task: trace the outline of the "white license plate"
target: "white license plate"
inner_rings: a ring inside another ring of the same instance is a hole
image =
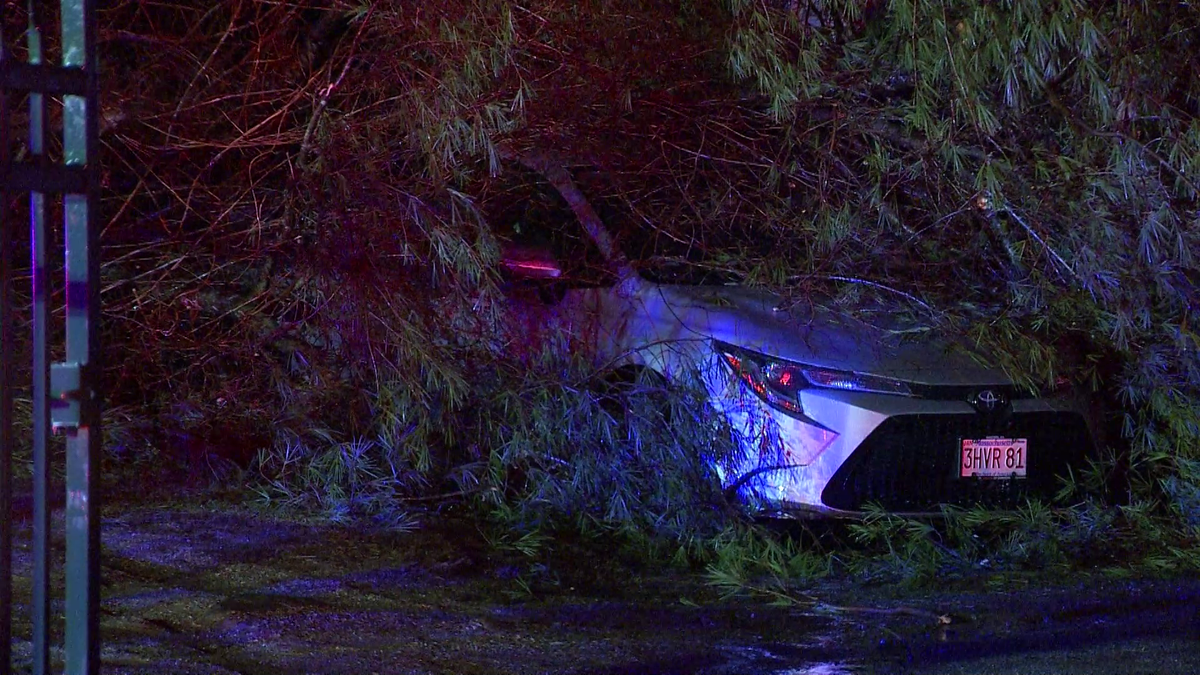
[[[1002,478],[1016,477],[1021,478],[1027,476],[1028,440],[1021,438],[1008,438],[991,437],[982,439],[963,439],[961,444],[959,477]]]

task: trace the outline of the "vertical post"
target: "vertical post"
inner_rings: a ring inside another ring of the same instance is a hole
[[[32,378],[33,540],[32,596],[32,649],[33,675],[49,675],[50,579],[49,438],[48,287],[47,231],[46,222],[45,194],[34,191],[30,195],[33,361]],[[47,97],[38,91],[30,93],[30,149],[35,162],[44,167],[48,165],[47,146]],[[32,64],[42,64],[40,17],[34,0],[28,0],[28,60]]]
[[[49,435],[54,429],[67,435],[66,584],[65,662],[68,675],[99,674],[99,514],[97,491],[100,444],[100,410],[95,377],[98,367],[99,270],[98,231],[89,224],[97,205],[98,83],[94,0],[61,0],[62,68],[46,66],[37,8],[46,0],[27,0],[29,63],[12,61],[0,34],[0,270],[0,675],[12,670],[12,459],[14,316],[12,301],[14,233],[8,212],[9,192],[30,192],[33,363],[32,383],[34,496],[32,598],[34,673],[48,675],[50,612],[49,563]],[[66,363],[49,364],[49,232],[45,194],[62,193],[66,247]],[[33,162],[14,161],[10,153],[10,95],[12,91],[30,92],[29,147]],[[48,157],[48,95],[61,95],[63,112],[63,166],[56,166]]]
[[[87,96],[64,95],[64,163],[69,167],[86,167],[90,175],[85,194],[67,194],[63,197],[66,238],[66,366],[77,368],[78,381],[74,394],[79,412],[79,427],[67,430],[66,579],[66,675],[97,675],[99,671],[99,507],[97,483],[100,442],[100,413],[95,389],[98,306],[98,230],[89,226],[89,216],[94,213],[96,200],[95,157],[98,145],[97,75],[95,13],[90,0],[61,0],[62,66],[84,68],[87,79]]]
[[[13,239],[8,213],[8,195],[6,186],[0,184],[0,672],[11,673],[12,656],[11,652],[12,578],[12,486],[12,418],[13,384],[12,361],[13,357],[12,300],[11,294]],[[0,173],[8,175],[11,159],[9,152],[9,95],[6,89],[0,92]],[[2,32],[0,34],[0,60],[8,58]]]

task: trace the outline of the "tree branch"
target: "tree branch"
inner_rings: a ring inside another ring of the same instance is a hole
[[[635,276],[632,266],[620,250],[610,232],[573,180],[563,160],[551,152],[534,150],[519,154],[504,148],[498,148],[498,154],[507,159],[514,159],[527,168],[541,175],[555,188],[568,204],[589,237],[595,244],[618,278],[622,280]]]

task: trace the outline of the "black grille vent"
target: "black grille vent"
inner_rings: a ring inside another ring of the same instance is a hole
[[[973,414],[902,415],[890,418],[872,432],[833,477],[822,494],[824,504],[836,509],[859,510],[868,502],[875,502],[892,511],[924,511],[937,509],[938,504],[1015,506],[1027,496],[1050,496],[1058,487],[1058,476],[1065,475],[1068,466],[1078,467],[1092,446],[1084,418],[1080,414],[1063,412],[1016,413],[1002,418]],[[1022,437],[1029,440],[1028,477],[1020,480],[962,479],[957,477],[959,453],[962,438],[983,438],[988,436]]]
[[[940,400],[968,401],[982,390],[991,390],[1003,396],[1009,401],[1022,399],[1034,398],[1033,394],[1027,390],[1011,385],[981,386],[977,385],[964,386],[956,385],[931,385],[915,383],[907,383],[914,396],[925,399]]]

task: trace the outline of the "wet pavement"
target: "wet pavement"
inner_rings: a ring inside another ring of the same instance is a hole
[[[966,613],[968,618],[929,630],[911,629],[880,641],[880,652],[891,652],[889,662],[879,661],[872,672],[971,673],[1114,673],[1200,673],[1200,584],[1195,579],[1173,580],[1092,580],[1052,589],[1027,588],[986,595],[952,595],[931,603],[938,607]]]
[[[1047,589],[1026,585],[989,593],[908,594],[834,584],[821,592],[854,609],[831,612],[769,606],[745,600],[718,601],[697,577],[631,570],[597,559],[556,569],[521,558],[498,556],[472,528],[384,532],[281,521],[244,512],[137,508],[106,518],[104,525],[103,656],[106,673],[173,673],[205,675],[314,674],[546,673],[580,675],[834,675],[870,673],[1200,673],[1200,580],[1095,580]],[[28,602],[29,549],[24,539],[16,550],[17,602]],[[14,623],[17,653],[27,658],[29,625],[23,608]]]

